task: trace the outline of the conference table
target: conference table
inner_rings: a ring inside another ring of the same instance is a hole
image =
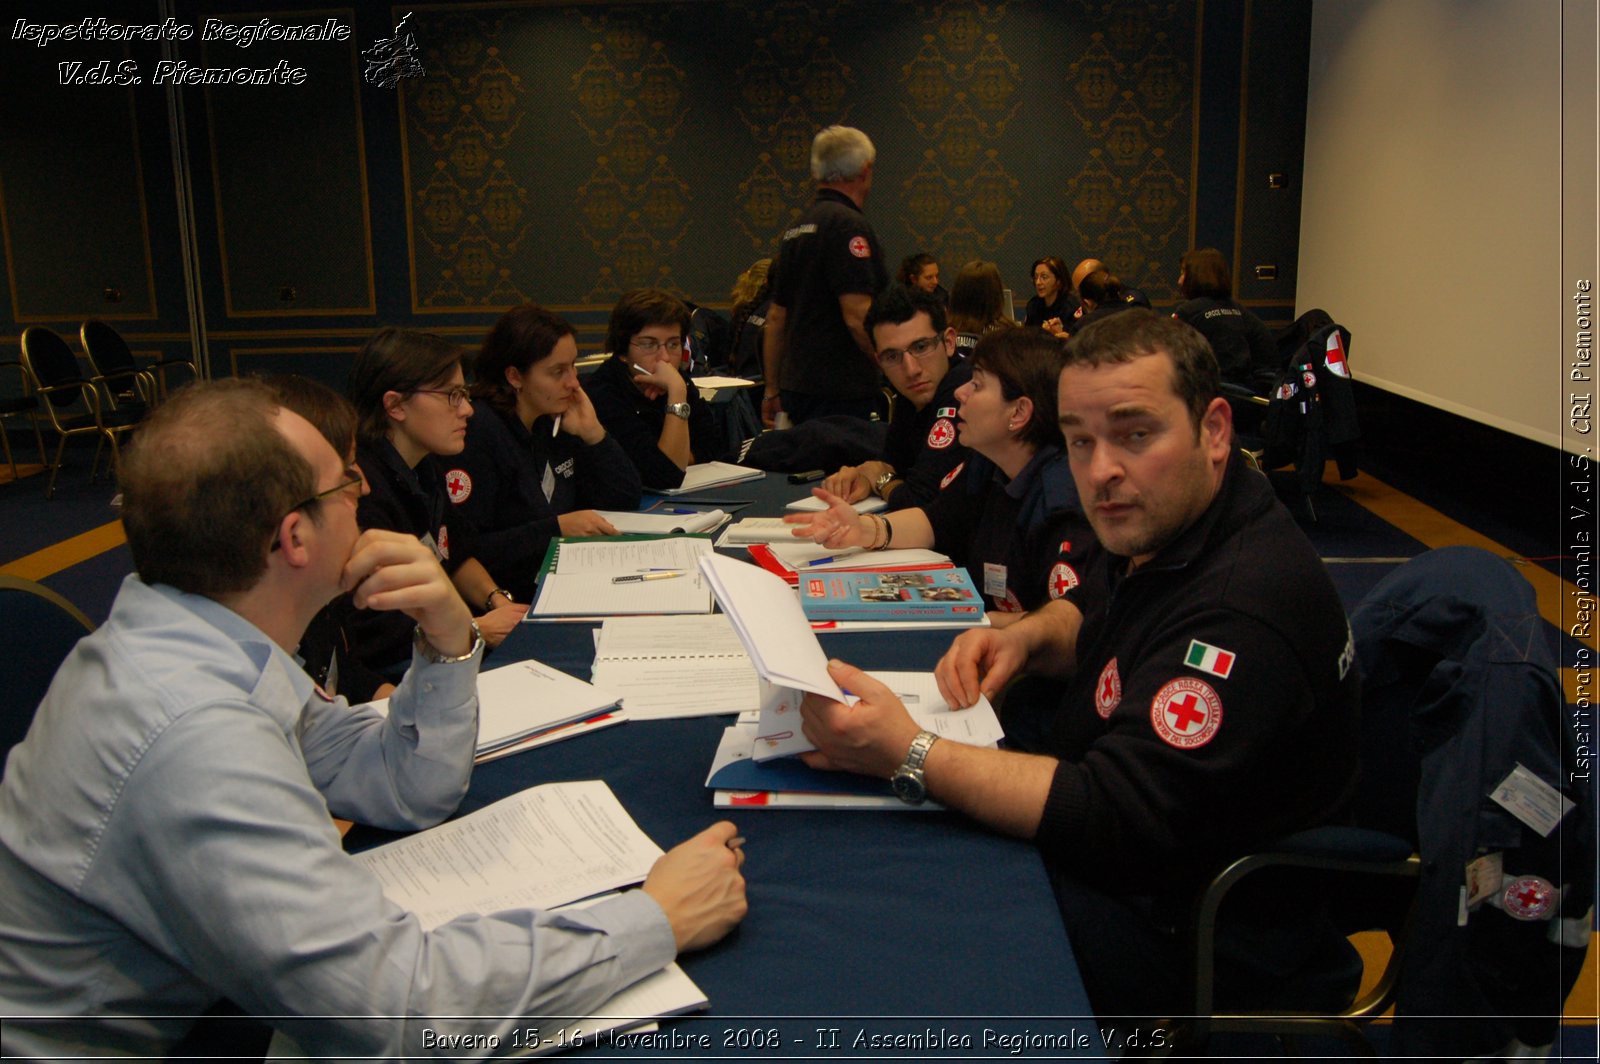
[[[1033,844],[1001,836],[949,811],[875,810],[715,809],[704,782],[720,736],[731,716],[631,721],[477,766],[462,814],[537,784],[603,778],[642,829],[665,849],[722,818],[733,819],[745,841],[749,913],[722,943],[681,957],[679,962],[710,999],[707,1011],[664,1021],[645,1055],[822,1056],[960,1057],[1102,1055],[1102,1046],[1040,856]],[[930,670],[956,633],[945,631],[819,633],[825,653],[867,668]],[[493,653],[488,666],[531,657],[587,680],[594,651],[592,622],[524,623]],[[764,481],[732,485],[695,496],[749,503],[735,516],[772,516],[807,490],[770,473]],[[641,1053],[602,1042],[580,1052],[621,1055]]]

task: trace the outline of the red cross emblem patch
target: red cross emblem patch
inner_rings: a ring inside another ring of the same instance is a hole
[[[459,468],[448,471],[445,475],[445,482],[449,499],[454,504],[461,504],[470,496],[473,486],[471,477],[465,470]]]
[[[1020,613],[1025,612],[1021,603],[1012,590],[1007,588],[1003,597],[995,596],[997,612]]]
[[[851,254],[856,257],[861,258],[866,258],[870,257],[871,251],[869,243],[864,237],[858,235],[852,238],[849,242],[848,247]]]
[[[1102,719],[1107,719],[1120,703],[1122,691],[1117,659],[1113,657],[1105,666],[1102,671],[1096,687],[1095,700],[1096,710]]]
[[[1051,570],[1049,578],[1049,592],[1052,599],[1058,599],[1062,597],[1070,590],[1079,585],[1079,578],[1072,566],[1065,562],[1058,562]]]
[[[939,485],[941,490],[947,487],[957,478],[964,468],[965,463],[963,461],[944,476]]]
[[[1307,369],[1303,372],[1302,379],[1306,387],[1309,388],[1315,387],[1316,383],[1316,376],[1311,370]]]
[[[1204,681],[1188,677],[1171,680],[1158,691],[1151,702],[1151,720],[1153,728],[1163,741],[1178,749],[1196,749],[1207,744],[1217,734],[1222,718],[1222,702],[1214,689]]]
[[[954,426],[949,418],[940,418],[933,425],[927,438],[927,445],[933,449],[946,449],[955,441],[957,434]]]
[[[1538,876],[1529,875],[1516,878],[1504,890],[1502,897],[1504,911],[1516,920],[1533,921],[1546,919],[1551,913],[1556,903],[1556,891],[1551,883]]]

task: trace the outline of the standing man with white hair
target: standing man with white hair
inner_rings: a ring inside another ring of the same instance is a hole
[[[816,134],[811,155],[811,171],[818,187],[816,198],[797,224],[785,232],[775,267],[776,278],[764,338],[765,387],[762,408],[763,422],[771,428],[781,411],[797,424],[812,417],[841,414],[869,418],[878,405],[880,376],[864,321],[874,295],[889,283],[881,247],[862,210],[872,185],[875,149],[865,134],[851,127],[831,126]]]

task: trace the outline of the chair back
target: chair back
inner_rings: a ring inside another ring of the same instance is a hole
[[[41,388],[46,389],[84,382],[85,378],[76,357],[68,345],[58,334],[46,327],[35,326],[24,330],[21,340],[23,362]],[[48,395],[51,405],[58,408],[70,406],[79,400],[80,393],[73,389]]]
[[[112,327],[98,320],[87,320],[80,326],[80,338],[82,346],[96,374],[106,377],[137,373],[139,368],[131,351],[123,337]]]
[[[86,616],[64,597],[37,582],[0,574],[0,643],[8,648],[5,684],[0,685],[0,767],[11,748],[25,737],[34,715],[62,661],[83,636],[95,628]]]

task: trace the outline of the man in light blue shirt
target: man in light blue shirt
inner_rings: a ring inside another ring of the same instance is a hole
[[[343,853],[330,814],[398,830],[425,827],[450,815],[468,787],[476,732],[475,680],[483,645],[466,607],[429,551],[413,537],[356,528],[355,507],[365,482],[314,429],[254,381],[227,381],[189,388],[150,416],[123,465],[124,522],[138,574],[125,580],[106,625],[82,641],[61,668],[26,740],[10,754],[0,792],[0,1050],[14,1055],[163,1054],[221,996],[271,1020],[283,1040],[317,1055],[401,1057],[425,1052],[422,1029],[452,1030],[440,1017],[469,1016],[457,1034],[502,1034],[532,1017],[585,1015],[622,987],[723,936],[746,911],[732,824],[718,824],[661,857],[642,888],[574,914],[516,910],[460,919],[425,932],[414,917],[386,900],[376,879]],[[310,618],[335,594],[353,588],[357,606],[403,611],[418,624],[412,669],[391,698],[388,716],[324,695],[290,656]]]

